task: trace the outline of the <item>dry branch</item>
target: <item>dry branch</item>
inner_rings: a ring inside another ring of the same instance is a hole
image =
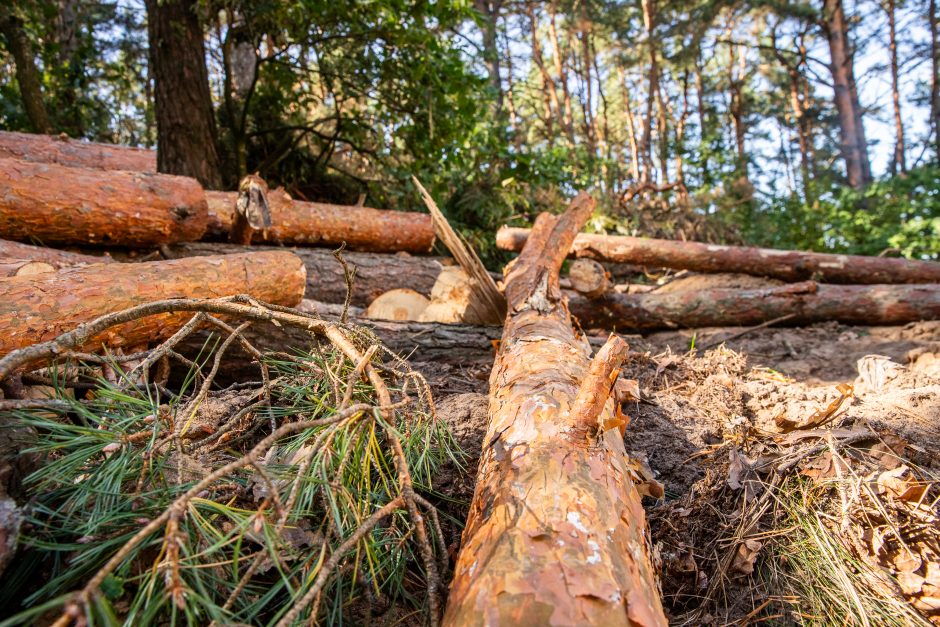
[[[0,158],[15,158],[29,161],[58,164],[65,166],[112,170],[125,170],[150,173],[156,173],[156,154],[154,150],[84,141],[71,139],[66,136],[39,135],[15,132],[0,132]]]
[[[381,210],[366,207],[337,205],[294,200],[282,188],[266,192],[272,227],[255,235],[252,241],[298,245],[338,246],[344,242],[352,250],[372,252],[390,252],[429,253],[435,238],[429,215],[413,212]],[[231,231],[239,193],[206,191],[209,208],[209,224],[206,238],[220,240],[228,239]]]
[[[608,396],[626,347],[615,337],[591,362],[589,345],[575,334],[559,285],[558,272],[573,238],[593,210],[593,199],[581,194],[558,220],[544,213],[537,222],[531,240],[517,260],[506,269],[505,282],[509,313],[491,379],[489,421],[474,496],[444,620],[447,625],[583,624],[588,625],[666,625],[649,557],[645,518],[619,430],[607,427],[614,422],[614,403]]]
[[[770,320],[779,319],[789,325],[803,325],[832,320],[850,324],[873,325],[891,325],[923,320],[940,319],[940,284],[902,285],[828,285],[807,281],[775,287],[759,289],[716,288],[665,293],[623,294],[611,292],[598,299],[589,299],[579,296],[571,297],[570,310],[583,327],[625,330],[759,325]]]
[[[576,237],[571,249],[571,255],[607,262],[617,262],[652,267],[662,267],[702,272],[729,272],[771,277],[787,281],[816,280],[823,282],[853,284],[908,283],[940,283],[940,263],[892,258],[831,254],[719,245],[635,237],[589,234],[582,233]],[[502,227],[497,234],[497,246],[505,250],[520,251],[529,235],[530,229]]]
[[[348,264],[356,269],[356,277],[353,283],[351,304],[358,307],[366,307],[381,294],[391,289],[410,288],[425,296],[429,296],[442,267],[442,259],[435,257],[348,252],[342,253]],[[343,303],[346,293],[346,282],[343,268],[329,250],[313,248],[289,248],[302,259],[307,271],[307,285],[306,298],[329,303]],[[172,258],[180,258],[259,251],[286,250],[278,247],[262,246],[249,247],[223,243],[194,242],[170,246],[164,249]]]
[[[305,269],[299,258],[288,252],[260,252],[207,258],[127,264],[96,265],[31,276],[19,276],[0,280],[0,354],[50,339],[76,326],[110,312],[155,300],[171,298],[217,297],[246,294],[259,300],[292,306],[301,302],[305,285]],[[109,329],[106,334],[84,338],[86,343],[73,348],[96,348],[103,344],[113,347],[133,347],[167,337],[182,325],[189,316],[169,315],[149,317],[124,326]]]
[[[0,158],[0,237],[16,240],[35,240],[49,244],[99,244],[144,247],[199,239],[205,231],[208,215],[204,192],[195,180],[184,177],[121,171],[104,171]]]

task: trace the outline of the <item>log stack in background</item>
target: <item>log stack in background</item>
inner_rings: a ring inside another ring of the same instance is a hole
[[[67,166],[111,170],[124,170],[148,173],[157,173],[155,150],[118,145],[97,143],[71,139],[66,136],[55,136],[31,134],[15,132],[0,132],[0,158],[12,158]]]

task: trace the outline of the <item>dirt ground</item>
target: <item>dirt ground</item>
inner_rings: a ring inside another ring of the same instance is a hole
[[[625,408],[632,418],[625,436],[628,451],[645,462],[665,488],[665,500],[645,500],[668,614],[673,624],[865,624],[866,618],[851,618],[851,610],[827,618],[804,607],[804,600],[784,594],[794,586],[767,582],[782,550],[773,549],[764,536],[780,532],[780,515],[761,514],[741,530],[754,501],[750,489],[770,494],[767,483],[787,474],[759,471],[762,458],[809,477],[818,461],[822,429],[850,444],[863,440],[862,429],[881,442],[901,442],[898,455],[932,491],[928,519],[936,523],[935,477],[940,473],[936,444],[940,439],[940,322],[920,322],[901,327],[853,327],[830,322],[804,328],[764,328],[739,335],[743,329],[705,329],[626,336],[632,349],[621,376],[638,380],[643,400]],[[461,502],[471,497],[476,456],[486,425],[486,393],[490,362],[415,364],[429,375],[442,416],[450,422],[469,453],[467,473],[449,476],[445,489]],[[925,549],[914,593],[902,586],[909,601],[921,595],[928,614],[939,583],[931,549]],[[858,459],[858,472],[869,468],[881,443],[863,449],[847,446]],[[763,545],[764,550],[755,550],[743,569],[733,569],[743,551]],[[459,520],[463,510],[458,503],[449,513]],[[927,543],[935,547],[938,531],[934,528]],[[871,529],[859,529],[858,537],[871,537]],[[824,510],[835,496],[831,495],[817,507]],[[843,517],[851,509],[843,500]],[[740,478],[753,475],[752,485]],[[822,421],[814,431],[813,419]]]

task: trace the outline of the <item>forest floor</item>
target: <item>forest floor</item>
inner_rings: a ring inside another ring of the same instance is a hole
[[[648,465],[650,476],[663,485],[664,499],[644,498],[667,612],[674,624],[927,624],[910,609],[914,603],[938,625],[940,581],[936,483],[940,470],[936,447],[940,433],[940,322],[922,322],[900,327],[855,327],[830,322],[804,328],[764,328],[735,337],[742,329],[705,329],[626,336],[632,348],[622,376],[638,380],[642,401],[632,404],[626,436],[627,451]],[[465,504],[472,497],[475,457],[485,432],[487,379],[491,363],[475,362],[414,364],[431,380],[440,410],[471,457],[466,473],[443,476],[437,487]],[[466,512],[457,504],[450,513],[459,521]]]

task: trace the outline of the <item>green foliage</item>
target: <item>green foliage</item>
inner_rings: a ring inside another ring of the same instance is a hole
[[[906,174],[877,181],[862,191],[836,185],[829,186],[808,203],[797,195],[774,199],[770,204],[739,223],[748,241],[769,246],[856,254],[875,255],[888,251],[910,258],[937,259],[940,255],[940,168],[925,165]]]

